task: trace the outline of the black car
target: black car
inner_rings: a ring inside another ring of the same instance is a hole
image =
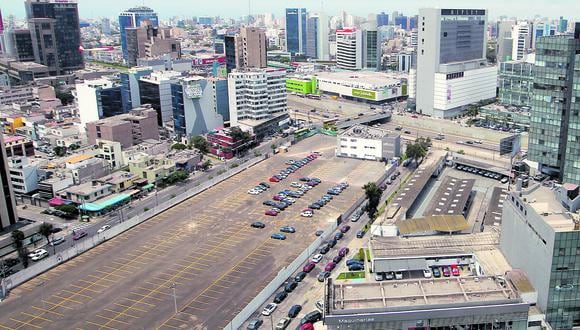
[[[292,279],[289,279],[284,288],[285,291],[289,293],[291,292],[297,287],[298,283]]]
[[[286,291],[281,291],[276,294],[273,300],[274,303],[278,304],[285,300],[285,299],[288,295]]]
[[[320,236],[325,232],[322,230],[317,230],[315,233],[316,236]]]
[[[62,228],[58,227],[54,227],[51,229],[51,233],[57,233],[63,230]]]
[[[316,203],[313,203],[309,205],[309,208],[313,209],[317,209],[317,210],[321,208],[321,206],[320,205]]]
[[[260,182],[262,183],[259,183],[259,185],[264,187],[267,188],[271,188],[271,187],[268,183],[264,182]]]
[[[258,222],[253,222],[251,225],[251,227],[256,228],[265,228],[266,225],[264,223],[257,221]]]
[[[350,259],[346,261],[346,264],[349,268],[351,265],[358,264],[363,265],[364,267],[364,262],[359,260],[354,259]]]
[[[320,254],[324,254],[323,255],[329,252],[330,248],[330,246],[328,245],[323,245],[325,246],[321,247],[320,252]]]
[[[312,178],[309,180],[314,181],[318,183],[321,183],[322,181],[318,178]]]
[[[340,255],[338,255],[333,258],[333,262],[337,264],[341,261],[343,257]]]
[[[310,181],[310,178],[306,177],[303,177],[299,179],[299,181],[306,182]]]
[[[294,281],[299,282],[301,282],[307,275],[307,273],[302,271],[300,272],[298,272],[294,278]]]
[[[331,248],[333,248],[338,243],[336,239],[337,238],[333,239],[327,242],[326,244]]]
[[[301,319],[300,324],[301,325],[307,323],[314,323],[319,321],[322,320],[322,314],[318,311],[314,311],[307,314]]]
[[[273,201],[269,200],[266,201],[265,202],[264,200],[263,205],[270,206],[274,206],[277,204]]]
[[[360,231],[357,231],[356,236],[358,238],[363,238],[365,234],[366,233],[362,230],[358,230]]]
[[[263,324],[263,320],[259,319],[255,319],[251,320],[247,327],[247,330],[255,330],[259,329],[262,324]]]
[[[348,270],[351,271],[359,271],[364,270],[364,265],[362,264],[353,264],[350,266],[348,266]]]
[[[325,279],[329,277],[330,277],[331,273],[328,271],[324,271],[320,273],[319,274],[317,278],[318,281],[320,282],[324,282]]]
[[[316,203],[322,206],[326,205],[328,202],[328,200],[322,199],[318,199],[320,200],[316,201]]]
[[[340,194],[340,192],[332,189],[330,189],[326,192],[330,195],[335,195],[335,196]]]
[[[287,315],[289,316],[287,317],[293,318],[297,316],[300,312],[302,310],[302,306],[297,304],[291,307]]]
[[[335,234],[334,239],[338,241],[339,240],[342,238],[343,238],[344,234],[341,232],[339,232]]]

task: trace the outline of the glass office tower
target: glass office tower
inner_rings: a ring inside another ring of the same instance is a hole
[[[286,41],[287,51],[294,55],[298,53],[301,54],[305,54],[307,42],[307,10],[304,8],[286,8]]]
[[[143,6],[128,9],[124,12],[120,13],[119,17],[119,21],[120,35],[123,57],[126,61],[128,58],[128,53],[127,46],[126,33],[125,29],[133,27],[140,27],[142,22],[146,20],[150,22],[153,27],[158,27],[158,17],[157,13],[153,11],[153,9]]]

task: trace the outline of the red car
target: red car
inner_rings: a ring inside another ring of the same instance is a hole
[[[453,276],[460,276],[460,271],[457,265],[452,265],[451,267],[451,271]]]
[[[443,267],[443,276],[446,277],[450,277],[451,275],[450,268],[446,266],[447,267]]]
[[[75,233],[74,232],[73,239],[74,240],[78,240],[88,235],[87,234],[85,231],[80,231]]]
[[[343,233],[345,233],[349,231],[351,227],[348,225],[344,225],[346,226],[341,227],[340,231]]]
[[[284,198],[278,195],[274,195],[272,199],[276,201],[280,201]]]
[[[314,262],[309,262],[303,267],[303,271],[307,273],[308,273],[314,269],[316,265]]]
[[[313,330],[315,329],[313,325],[312,324],[312,323],[307,322],[309,323],[306,323],[302,325],[301,324],[300,330]]]
[[[265,213],[265,215],[272,216],[277,216],[278,214],[279,213],[274,210],[267,210]]]
[[[332,271],[336,266],[337,265],[333,262],[329,262],[325,267],[325,271]]]
[[[277,183],[275,182],[280,182],[280,180],[274,177],[270,177],[269,180],[269,182],[273,182]]]
[[[417,115],[413,115],[410,117],[414,118],[418,118],[418,116]]]

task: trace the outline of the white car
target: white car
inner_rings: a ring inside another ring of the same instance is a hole
[[[37,249],[28,254],[29,259],[30,258],[34,258],[37,255],[42,253],[42,252],[46,250],[43,249]]]
[[[260,193],[260,192],[254,189],[250,189],[249,191],[248,189],[248,194],[255,195],[259,195]]]
[[[395,274],[395,279],[400,280],[404,278],[403,273],[402,271],[396,271]]]
[[[313,216],[313,212],[307,211],[303,212],[301,214],[302,217],[311,217]]]
[[[297,182],[293,182],[289,185],[294,188],[299,188],[303,186],[299,183]]]
[[[277,304],[275,303],[270,303],[266,305],[262,311],[262,315],[267,316],[271,315],[276,309],[277,308]]]
[[[305,190],[311,190],[312,188],[311,186],[307,185],[302,185],[301,188]]]
[[[323,258],[324,257],[320,254],[317,254],[312,257],[311,261],[315,263],[319,263]]]
[[[429,269],[425,269],[424,268],[423,273],[424,278],[431,278],[432,276],[432,271]]]
[[[111,228],[111,226],[109,225],[105,225],[101,227],[97,232],[97,233],[101,233]]]
[[[46,250],[42,249],[38,249],[39,253],[38,253],[32,257],[31,256],[31,260],[36,261],[40,260],[48,256],[49,254]]]
[[[65,238],[63,237],[58,237],[60,238],[56,238],[52,240],[50,244],[51,246],[55,246],[61,244],[65,242]]]

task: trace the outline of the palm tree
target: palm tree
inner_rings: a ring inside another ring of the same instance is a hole
[[[11,233],[11,237],[14,245],[18,254],[18,256],[22,263],[25,269],[28,265],[28,255],[27,257],[28,252],[26,248],[23,243],[25,236],[23,232],[19,230],[15,230]]]
[[[369,182],[362,187],[368,200],[367,209],[370,218],[374,218],[379,204],[382,193],[382,190],[373,182]]]
[[[50,237],[52,234],[53,225],[48,223],[42,223],[40,227],[38,232],[47,239],[47,243],[50,243]],[[53,246],[53,251],[55,254],[55,246]]]

